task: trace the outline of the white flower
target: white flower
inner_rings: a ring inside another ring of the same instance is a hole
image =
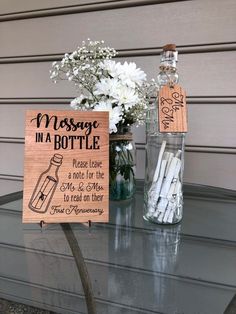
[[[79,70],[80,69],[77,68],[73,69],[73,73],[75,76],[78,75],[79,71]]]
[[[75,87],[80,96],[71,101],[71,107],[75,109],[84,110],[93,110],[95,105],[96,110],[105,110],[110,112],[110,132],[116,132],[119,124],[132,124],[136,123],[140,124],[143,120],[145,114],[145,110],[151,97],[151,93],[154,89],[154,83],[149,84],[145,82],[146,78],[146,74],[133,63],[122,63],[111,60],[116,54],[114,48],[104,47],[104,41],[94,41],[88,40],[88,42],[82,42],[82,46],[78,47],[74,52],[65,54],[60,62],[53,62],[50,74],[51,78],[55,83],[60,80],[69,80]],[[82,93],[85,95],[80,95]]]
[[[111,77],[115,78],[119,75],[120,69],[120,67],[121,65],[119,61],[118,63],[112,60],[103,60],[105,61],[101,62],[101,67],[102,69],[107,71]]]
[[[109,129],[110,133],[117,132],[117,129],[116,124],[118,124],[122,119],[122,108],[119,106],[112,108],[112,104],[108,102],[102,101],[95,105],[93,110],[96,111],[108,111],[109,113]]]
[[[108,78],[103,78],[102,80],[95,85],[94,95],[105,95],[109,96],[114,97],[114,95],[117,95],[117,91],[120,87],[120,83],[116,78],[112,79]]]
[[[82,94],[80,96],[75,98],[71,101],[70,106],[74,109],[78,109],[79,106],[83,100],[87,100],[87,97]]]
[[[133,89],[127,86],[121,86],[117,89],[116,94],[115,96],[114,94],[114,98],[117,99],[118,103],[118,105],[123,105],[126,111],[134,106],[139,102],[139,98],[135,91],[135,89]]]
[[[135,63],[134,62],[130,62],[130,63],[125,62],[124,64],[119,67],[119,77],[122,81],[122,83],[134,88],[135,87],[135,83],[141,86],[146,79],[146,75],[141,69],[137,68]]]

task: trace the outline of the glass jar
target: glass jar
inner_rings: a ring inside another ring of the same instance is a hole
[[[116,134],[110,134],[110,147],[109,156],[110,160],[109,169],[109,191],[111,200],[124,200],[132,198],[135,192],[135,176],[136,154],[135,145],[133,141],[133,137],[129,126],[121,126]]]
[[[184,143],[185,133],[155,133],[147,135],[146,156],[145,187],[144,190],[144,219],[161,224],[174,224],[181,221],[183,213],[183,194],[182,190],[184,163]]]

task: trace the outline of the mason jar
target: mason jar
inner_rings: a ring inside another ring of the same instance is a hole
[[[131,130],[129,126],[119,126],[117,133],[110,135],[109,160],[109,190],[110,200],[124,200],[129,199],[133,197],[136,189],[135,175],[136,169],[136,151]]]

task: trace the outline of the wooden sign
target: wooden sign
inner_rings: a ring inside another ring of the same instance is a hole
[[[32,110],[26,112],[25,153],[24,186],[23,211],[23,222],[28,223],[44,221],[45,223],[74,222],[86,222],[90,220],[97,222],[108,222],[109,196],[109,112],[96,112]]]
[[[176,84],[173,87],[165,86],[160,89],[159,98],[159,115],[158,119],[159,123],[159,132],[187,132],[187,118],[186,99],[186,95],[185,91],[181,87],[181,86]]]

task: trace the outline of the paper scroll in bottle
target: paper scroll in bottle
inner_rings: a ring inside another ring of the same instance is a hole
[[[160,90],[159,95],[159,99],[158,103],[159,107],[158,113],[159,129],[160,132],[174,132],[179,133],[177,132],[183,133],[187,132],[187,117],[186,98],[186,94],[180,85],[176,84],[172,87],[168,86],[163,86]]]
[[[28,223],[44,221],[46,223],[75,222],[86,222],[90,221],[99,222],[107,222],[109,217],[109,142],[109,112],[87,112],[75,111],[29,110],[26,114],[25,153],[24,187],[23,210],[23,222]]]

